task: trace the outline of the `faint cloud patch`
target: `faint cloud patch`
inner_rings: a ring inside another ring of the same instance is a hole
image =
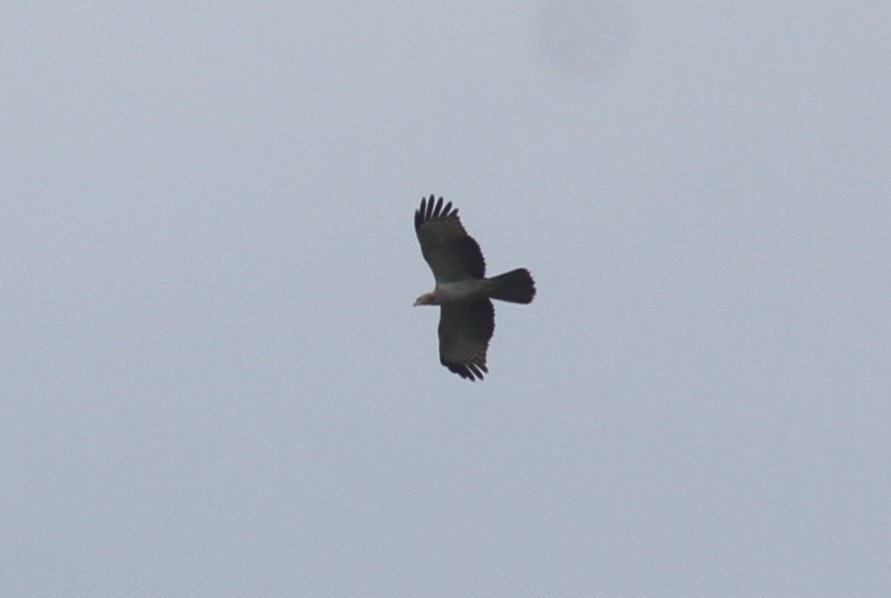
[[[538,43],[545,60],[578,78],[595,80],[613,70],[623,57],[628,46],[630,33],[629,17],[626,3],[620,0],[558,0],[547,3],[544,9],[538,27]]]

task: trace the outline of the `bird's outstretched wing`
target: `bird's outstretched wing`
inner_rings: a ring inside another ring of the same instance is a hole
[[[488,373],[486,362],[487,347],[494,331],[494,309],[490,299],[479,299],[471,301],[464,301],[440,305],[439,341],[440,361],[448,369],[464,378],[471,380],[482,379],[484,373]]]
[[[442,196],[436,202],[433,195],[421,201],[420,207],[415,213],[414,218],[415,228],[424,258],[430,266],[437,283],[451,282],[473,278],[482,278],[485,274],[485,262],[477,242],[468,235],[461,223],[457,208],[453,208],[450,201],[444,205]]]

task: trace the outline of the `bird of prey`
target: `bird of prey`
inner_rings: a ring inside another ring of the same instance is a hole
[[[438,329],[440,361],[449,370],[468,380],[483,379],[483,374],[488,372],[486,364],[487,347],[494,330],[494,310],[491,299],[527,304],[531,302],[536,292],[533,280],[528,270],[521,268],[490,278],[485,278],[485,262],[478,244],[465,230],[459,218],[457,209],[449,202],[444,205],[442,196],[437,200],[432,196],[421,200],[420,208],[415,211],[414,223],[423,256],[432,270],[436,282],[434,291],[421,295],[413,305],[440,305],[440,320]]]

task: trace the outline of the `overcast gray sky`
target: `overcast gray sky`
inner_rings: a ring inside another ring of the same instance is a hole
[[[0,451],[0,594],[7,596],[891,596],[891,282],[891,151],[891,5],[880,0],[751,2],[564,0],[549,2],[151,2],[7,2],[0,15],[2,218],[0,225]],[[454,201],[495,273],[524,265],[534,274],[540,292],[531,306],[499,304],[486,381],[468,383],[439,366],[436,342],[437,309],[410,307],[434,283],[413,236],[412,212],[429,193]]]

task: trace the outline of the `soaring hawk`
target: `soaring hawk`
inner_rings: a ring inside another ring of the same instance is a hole
[[[432,270],[436,284],[434,290],[419,297],[413,305],[440,305],[440,320],[438,329],[440,361],[449,370],[469,380],[483,379],[483,374],[488,372],[486,361],[487,348],[494,331],[494,310],[491,299],[527,304],[531,302],[536,292],[533,280],[528,270],[520,268],[492,278],[485,278],[485,262],[477,242],[467,234],[459,218],[457,209],[449,202],[444,205],[442,196],[436,202],[433,195],[421,201],[420,208],[415,212],[414,221],[423,256]]]

